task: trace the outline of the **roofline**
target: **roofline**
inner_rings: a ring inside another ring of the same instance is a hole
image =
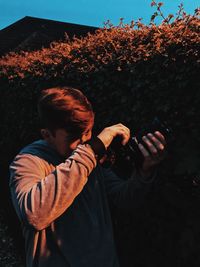
[[[11,24],[0,30],[1,33],[2,31],[6,30],[14,25],[14,24],[19,23],[26,19],[38,20],[49,21],[58,23],[63,24],[76,26],[83,27],[87,27],[95,29],[98,29],[98,27],[88,25],[84,25],[80,24],[72,23],[60,21],[50,19],[42,18],[34,17],[30,16],[26,16],[22,18]]]

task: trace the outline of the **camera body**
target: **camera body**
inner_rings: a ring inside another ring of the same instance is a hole
[[[145,144],[142,139],[143,136],[149,133],[155,133],[153,132],[158,131],[162,134],[163,134],[168,144],[168,142],[172,135],[172,130],[169,126],[166,121],[162,121],[157,117],[155,117],[151,123],[146,125],[138,131],[136,135],[131,136],[128,143],[124,146],[121,143],[122,140],[121,137],[116,137],[111,144],[109,149],[108,152],[109,156],[114,154],[116,158],[119,156],[124,159],[130,162],[135,164],[136,167],[141,167],[143,163],[144,158],[138,146],[138,142],[139,143],[143,144],[146,148]]]

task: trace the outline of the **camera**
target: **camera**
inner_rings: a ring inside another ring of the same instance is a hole
[[[143,136],[149,133],[155,133],[153,132],[158,131],[162,134],[163,134],[166,140],[167,144],[168,144],[172,136],[172,129],[165,120],[161,120],[157,117],[155,117],[152,121],[152,122],[146,125],[138,131],[136,135],[131,136],[127,144],[124,147],[121,143],[122,139],[121,137],[116,137],[111,144],[108,150],[108,162],[111,157],[126,159],[125,160],[135,164],[136,167],[141,167],[143,163],[144,158],[138,146],[139,143],[143,144],[144,147],[146,147],[145,144],[142,139]]]

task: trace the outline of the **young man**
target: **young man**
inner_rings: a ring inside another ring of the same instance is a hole
[[[110,170],[102,168],[98,163],[115,137],[121,135],[124,146],[128,141],[131,135],[129,129],[120,123],[106,128],[96,137],[91,138],[94,121],[94,114],[91,106],[87,99],[79,90],[64,87],[44,90],[41,95],[38,106],[39,114],[42,125],[41,134],[43,139],[35,142],[22,149],[10,166],[10,186],[13,203],[22,225],[25,242],[27,267],[118,267],[118,258],[116,254],[111,219],[108,204],[108,198],[120,209],[127,208],[127,203],[136,201],[141,191],[148,191],[151,186],[152,174],[152,168],[163,158],[165,139],[159,131],[143,137],[148,149],[139,144],[140,149],[144,156],[144,163],[139,174],[135,177],[126,181],[120,179]]]

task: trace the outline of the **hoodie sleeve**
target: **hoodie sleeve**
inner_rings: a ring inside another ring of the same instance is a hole
[[[36,156],[29,154],[22,154],[17,156],[10,166],[10,187],[12,200],[18,216],[22,222],[33,227],[38,231],[44,229],[53,221],[66,211],[67,208],[71,205],[75,198],[82,190],[88,179],[88,176],[96,165],[96,161],[95,154],[89,145],[79,145],[72,155],[63,163],[53,168],[47,162]]]
[[[124,212],[130,212],[134,209],[140,208],[144,202],[148,194],[154,190],[155,182],[157,177],[157,173],[156,169],[151,176],[145,179],[136,171],[134,171],[129,179],[125,180],[120,178],[110,169],[102,168],[104,180],[105,187],[109,202],[115,212],[119,213],[123,211]]]

